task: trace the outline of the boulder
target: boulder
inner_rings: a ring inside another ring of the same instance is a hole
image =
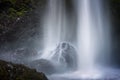
[[[23,65],[10,63],[11,62],[7,62],[0,60],[0,80],[48,80],[46,76],[45,77],[44,73],[40,72],[37,72],[35,69],[31,69]]]
[[[69,43],[67,43],[63,42],[59,44],[55,50],[54,52],[53,50],[54,56],[52,57],[53,61],[57,61],[59,63],[63,66],[63,65],[68,69],[73,70],[71,69],[76,69],[77,65],[77,53],[74,47],[75,46],[73,46]]]

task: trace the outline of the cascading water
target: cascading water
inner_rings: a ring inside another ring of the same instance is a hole
[[[42,56],[40,57],[43,58],[48,59],[53,58],[51,57],[55,54],[50,54],[50,51],[53,51],[61,41],[65,40],[66,32],[66,27],[64,26],[68,26],[66,24],[66,18],[64,4],[62,0],[48,0],[48,4],[45,17],[43,26],[44,28],[44,51]]]
[[[75,58],[76,58],[74,54],[76,54],[75,50],[68,41],[69,41],[70,34],[69,36],[68,31],[70,30],[67,26],[67,21],[68,21],[66,17],[67,17],[65,9],[65,4],[63,0],[48,0],[48,4],[46,12],[44,19],[43,25],[44,31],[44,39],[43,41],[44,49],[42,53],[39,58],[40,59],[44,59],[50,61],[56,68],[57,66],[57,69],[61,68],[61,69],[56,71],[61,72],[62,72],[69,68],[69,70],[74,67],[75,67],[76,63],[77,62]],[[70,64],[72,66],[69,66]],[[71,55],[68,55],[69,54]]]
[[[106,40],[105,35],[106,37],[105,31],[104,33],[105,26],[101,25],[103,24],[102,21],[102,17],[104,16],[101,16],[101,4],[100,0],[78,0],[80,1],[76,1],[78,2],[78,7],[77,5],[78,11],[78,49],[79,49],[78,53],[79,59],[79,63],[78,61],[79,67],[77,68],[79,68],[81,72],[81,76],[84,77],[100,77],[101,73],[102,72],[100,72],[96,69],[97,65],[95,64],[97,64],[96,59],[103,47],[107,47],[105,42]]]
[[[77,9],[76,10],[78,18],[77,21],[77,29],[72,29],[76,31],[77,31],[77,40],[75,37],[74,41],[78,40],[77,41],[75,44],[71,43],[67,38],[70,32],[69,31],[71,27],[69,26],[68,25],[69,20],[68,20],[65,9],[64,0],[48,0],[48,5],[43,25],[44,29],[44,49],[42,55],[40,55],[40,59],[43,59],[48,60],[53,63],[55,68],[59,70],[59,71],[52,74],[53,75],[48,76],[50,80],[69,80],[89,79],[97,79],[103,77],[102,75],[104,75],[102,71],[100,71],[96,64],[98,60],[97,61],[98,56],[105,55],[102,53],[107,53],[109,41],[110,40],[109,36],[109,32],[108,23],[104,17],[103,12],[102,5],[102,1],[98,0],[75,0],[75,5]],[[60,74],[59,72],[60,70]],[[62,71],[62,75],[61,73]]]

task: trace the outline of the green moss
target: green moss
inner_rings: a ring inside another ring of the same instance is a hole
[[[2,0],[0,3],[0,4],[2,8],[0,10],[1,11],[0,14],[2,17],[5,13],[6,15],[6,17],[13,18],[14,19],[15,18],[24,16],[26,13],[33,10],[32,7],[34,5],[30,5],[32,4],[32,1],[30,0]]]
[[[23,16],[24,15],[24,11],[20,11],[22,12],[16,12],[16,15],[19,16]]]
[[[15,4],[17,0],[7,0],[9,1],[13,4]]]

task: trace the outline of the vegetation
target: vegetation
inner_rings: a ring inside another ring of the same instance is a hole
[[[2,61],[0,59],[0,80],[48,80],[44,74],[42,73],[40,73],[36,72],[36,70],[28,68],[22,65],[14,64],[8,62]]]
[[[29,28],[28,24],[35,25],[38,23],[39,19],[38,15],[39,16],[43,12],[45,4],[46,4],[46,0],[0,0],[0,44],[4,43],[2,44],[6,43],[11,40],[12,42],[14,38],[15,39],[16,39],[14,35],[12,34],[16,34],[16,32],[20,33],[18,31],[28,27]]]
[[[0,3],[0,17],[2,17],[3,13],[5,17],[9,17],[12,18],[24,16],[26,12],[27,13],[29,11],[31,11],[34,7],[34,0],[1,0]]]

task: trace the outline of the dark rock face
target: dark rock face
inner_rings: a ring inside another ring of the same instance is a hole
[[[14,64],[3,61],[0,60],[0,80],[48,80],[46,76],[42,73],[40,73],[36,72],[36,70],[28,68],[22,65]]]
[[[120,41],[119,43],[120,39],[120,0],[112,0],[108,1],[110,2],[109,6],[110,4],[110,10],[111,16],[110,14],[111,18],[112,25],[111,29],[112,33],[112,49],[111,56],[112,60],[111,58],[111,63],[109,63],[113,66],[120,68],[120,53],[119,55],[120,51]]]
[[[39,38],[39,34],[41,33],[38,33],[43,31],[41,31],[38,32],[38,30],[42,30],[42,28],[40,29],[37,28],[41,27],[37,25],[40,23],[40,18],[44,13],[45,8],[46,4],[46,1],[48,0],[18,0],[20,1],[16,0],[0,0],[0,45],[1,43],[0,48],[1,50],[6,51],[8,49],[12,50],[10,49],[12,48],[14,49],[25,46],[30,47],[30,46],[33,47],[34,41],[34,40]]]

